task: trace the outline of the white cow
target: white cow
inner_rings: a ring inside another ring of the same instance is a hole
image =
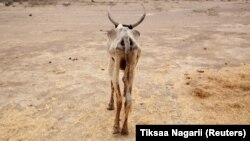
[[[110,9],[108,12],[108,17],[111,22],[115,25],[115,29],[112,29],[107,32],[108,40],[108,53],[110,57],[109,68],[109,74],[111,78],[111,96],[109,104],[107,110],[114,110],[114,93],[115,91],[117,106],[115,120],[114,125],[114,129],[113,133],[116,134],[120,133],[120,126],[119,122],[120,118],[120,113],[122,106],[122,96],[120,91],[119,82],[119,73],[121,69],[124,73],[123,80],[124,84],[125,110],[125,120],[121,132],[122,135],[128,135],[128,127],[127,123],[128,117],[131,107],[131,98],[132,86],[135,72],[135,68],[139,59],[141,51],[140,47],[138,43],[138,39],[140,35],[139,31],[132,29],[139,25],[144,19],[146,15],[144,6],[144,13],[139,21],[134,24],[128,25],[120,24],[113,19],[110,14]]]

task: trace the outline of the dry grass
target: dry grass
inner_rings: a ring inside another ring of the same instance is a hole
[[[218,71],[212,70],[208,70],[204,72],[204,74],[195,73],[190,77],[192,78],[190,83],[191,85],[190,86],[192,90],[192,94],[198,97],[202,98],[206,98],[215,95],[224,95],[229,97],[237,95],[238,96],[244,96],[250,94],[250,65],[242,65],[244,66],[228,68],[224,68]]]
[[[59,0],[0,0],[0,2],[4,3],[6,7],[7,6],[13,5],[14,2],[17,2],[21,4],[24,2],[27,2],[28,6],[34,6],[49,5],[53,5],[57,4],[57,1]]]
[[[241,120],[245,119],[249,119],[250,105],[249,103],[250,99],[250,65],[242,65],[235,67],[226,67],[219,70],[209,69],[205,70],[203,74],[196,71],[193,72],[184,78],[186,86],[187,90],[192,97],[191,98],[198,103],[200,103],[202,108],[209,113],[215,117],[222,114],[229,115],[232,117],[228,118],[224,118],[225,122],[231,118],[238,118],[238,114],[242,118]]]
[[[218,16],[219,15],[217,11],[215,9],[211,8],[209,9],[195,9],[191,11],[194,13],[201,14],[205,14],[209,16]]]
[[[221,69],[217,70],[213,69],[203,69],[204,73],[196,70],[192,70],[192,72],[186,73],[183,78],[179,81],[181,85],[176,85],[178,90],[182,91],[183,94],[181,98],[185,107],[194,107],[199,110],[193,114],[192,117],[200,117],[196,119],[202,123],[249,123],[250,111],[250,64],[233,67],[225,67]],[[189,110],[188,108],[185,110]]]
[[[53,125],[55,121],[53,118],[38,117],[34,117],[37,111],[37,109],[33,107],[29,107],[23,110],[19,110],[18,108],[9,108],[7,109],[3,112],[4,114],[0,116],[0,140],[9,140],[11,137],[11,140],[22,140],[31,141],[36,139],[41,135],[45,136],[50,133],[54,131],[53,126]]]
[[[29,6],[45,5],[56,5],[57,4],[57,0],[29,0],[28,2]]]

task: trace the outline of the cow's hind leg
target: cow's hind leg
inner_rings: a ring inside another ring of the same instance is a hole
[[[123,135],[127,135],[128,133],[128,124],[127,124],[129,113],[131,109],[132,101],[131,92],[132,94],[132,87],[134,76],[134,71],[138,60],[137,53],[138,51],[136,49],[129,52],[131,53],[129,63],[129,67],[127,66],[125,70],[125,78],[126,90],[123,91],[127,92],[124,94],[125,98],[125,119],[123,125],[123,127],[121,133]]]
[[[120,113],[122,106],[122,98],[119,85],[119,75],[120,65],[121,57],[120,57],[123,52],[122,50],[118,49],[116,49],[115,63],[113,75],[112,80],[114,88],[114,90],[116,94],[116,98],[117,106],[115,119],[114,128],[113,134],[121,133],[120,132]]]
[[[111,82],[111,95],[110,99],[107,110],[114,110],[114,87],[112,81]]]

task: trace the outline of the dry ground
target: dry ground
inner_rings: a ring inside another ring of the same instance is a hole
[[[245,1],[204,1],[200,2],[192,1],[154,1],[144,2],[148,13],[144,22],[137,28],[141,33],[140,41],[142,48],[142,55],[138,65],[132,96],[133,100],[132,112],[129,118],[129,129],[130,133],[128,136],[112,135],[112,128],[115,112],[106,110],[110,94],[110,84],[107,71],[106,38],[105,31],[113,27],[107,17],[108,3],[74,3],[67,7],[61,5],[53,6],[25,7],[18,5],[11,7],[0,6],[0,140],[6,141],[27,140],[43,141],[48,140],[54,141],[105,140],[135,140],[135,124],[250,124],[250,4]],[[140,15],[141,11],[137,3],[121,3],[112,10],[118,12],[114,14],[117,20],[128,23],[135,21]],[[125,7],[130,7],[127,11]]]

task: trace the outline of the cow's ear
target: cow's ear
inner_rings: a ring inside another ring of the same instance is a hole
[[[140,36],[140,32],[136,30],[133,30],[132,32],[135,39],[137,40]]]
[[[110,29],[112,30],[107,31],[107,35],[109,39],[113,40],[116,36],[116,31],[114,29]]]

